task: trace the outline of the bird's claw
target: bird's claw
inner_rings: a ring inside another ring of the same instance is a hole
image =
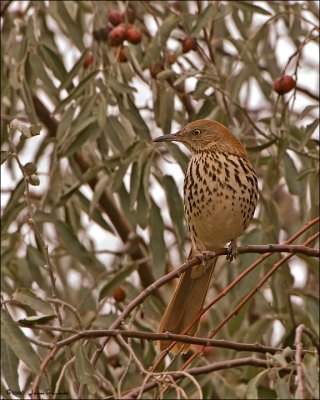
[[[233,240],[232,239],[228,245],[228,252],[226,258],[226,259],[230,262],[236,258],[238,254],[237,245],[235,241]]]
[[[196,256],[201,263],[201,265],[205,266],[207,262],[210,258],[210,253],[212,252],[208,251],[201,251],[197,253]]]

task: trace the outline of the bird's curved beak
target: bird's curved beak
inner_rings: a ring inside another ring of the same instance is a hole
[[[165,142],[178,141],[177,133],[173,133],[169,134],[163,135],[153,140],[153,142]]]

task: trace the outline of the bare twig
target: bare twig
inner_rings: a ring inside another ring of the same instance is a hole
[[[300,324],[296,329],[295,343],[296,347],[295,359],[297,372],[297,390],[296,394],[297,398],[303,400],[305,397],[305,383],[303,374],[301,351],[302,353],[302,335],[304,328],[304,324]]]
[[[241,358],[233,360],[228,360],[220,362],[216,362],[205,366],[197,367],[188,369],[188,374],[195,376],[202,374],[207,374],[216,371],[250,365],[262,368],[267,368],[274,367],[273,361],[258,359],[250,357],[246,358]],[[140,391],[140,387],[139,387],[125,394],[121,399],[126,400],[137,398],[137,396]],[[179,374],[182,371],[175,371],[170,373],[174,380],[180,379],[184,376]],[[144,391],[152,389],[157,385],[153,382],[144,387]],[[281,370],[289,373],[292,372],[293,367],[282,367]]]

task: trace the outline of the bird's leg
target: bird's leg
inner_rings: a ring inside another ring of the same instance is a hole
[[[201,250],[197,245],[195,246],[194,246],[196,251],[195,256],[201,263],[202,267],[203,265],[204,267],[209,259],[210,251]]]
[[[226,257],[226,258],[230,263],[234,258],[235,260],[238,254],[237,245],[235,240],[231,240],[228,245],[228,253]]]

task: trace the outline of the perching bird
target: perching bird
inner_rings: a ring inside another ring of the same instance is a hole
[[[190,258],[204,251],[214,251],[225,246],[229,242],[233,242],[246,230],[253,216],[258,196],[258,187],[256,175],[244,147],[236,137],[223,125],[213,120],[198,120],[190,123],[176,133],[164,135],[155,139],[154,142],[168,142],[175,141],[183,144],[191,151],[191,157],[186,172],[184,184],[184,208],[186,221],[191,235],[192,246]],[[203,306],[213,270],[216,263],[216,258],[205,263],[201,263],[183,273],[160,323],[158,333],[169,332],[179,334],[196,318]],[[190,346],[178,342],[172,350],[173,354],[179,351],[186,353]],[[165,349],[170,345],[171,341],[163,340],[158,343],[161,351]],[[188,335],[195,335],[198,329],[199,321],[189,330]]]

